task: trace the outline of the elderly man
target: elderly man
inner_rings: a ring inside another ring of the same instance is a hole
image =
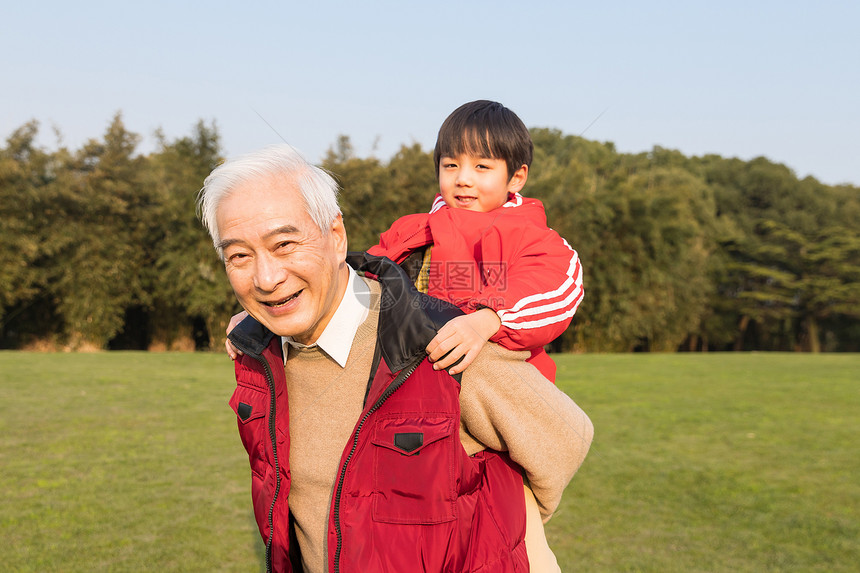
[[[321,572],[528,571],[523,478],[529,480],[544,519],[548,519],[589,448],[593,430],[590,420],[572,401],[524,361],[524,354],[489,344],[461,377],[432,369],[424,350],[438,328],[461,311],[451,305],[417,292],[400,268],[387,259],[347,253],[347,234],[336,198],[337,186],[328,174],[303,160],[290,146],[276,146],[221,164],[206,179],[200,198],[201,215],[221,256],[235,294],[250,316],[230,333],[231,342],[243,353],[235,363],[237,387],[230,401],[251,466],[254,511],[266,548],[268,570]]]

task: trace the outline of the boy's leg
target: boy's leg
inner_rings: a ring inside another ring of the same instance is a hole
[[[531,573],[561,573],[555,556],[547,542],[542,521],[537,503],[528,483],[524,481],[524,492],[526,511],[526,525],[525,542]]]

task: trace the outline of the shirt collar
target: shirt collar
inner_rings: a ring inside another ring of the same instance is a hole
[[[295,341],[290,337],[281,337],[285,363],[288,355],[287,344],[297,348],[308,348],[317,346],[327,354],[343,368],[346,364],[354,337],[359,327],[368,316],[370,305],[370,289],[364,280],[359,279],[355,271],[348,265],[348,282],[344,295],[331,319],[317,341],[310,345],[305,345]]]

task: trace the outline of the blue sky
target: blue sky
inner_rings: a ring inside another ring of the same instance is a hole
[[[340,134],[350,135],[358,155],[389,159],[403,143],[432,147],[439,124],[456,106],[473,99],[495,99],[515,110],[529,127],[549,127],[595,140],[613,142],[620,151],[641,152],[658,145],[692,155],[711,153],[747,159],[762,155],[791,167],[800,177],[811,175],[826,183],[860,183],[860,1],[597,2],[497,1],[233,2],[73,2],[0,0],[0,138],[32,119],[40,121],[42,146],[56,148],[55,127],[65,145],[76,148],[89,138],[100,138],[116,111],[121,111],[127,128],[143,136],[140,152],[154,150],[153,132],[160,127],[170,139],[187,135],[199,119],[217,122],[226,155],[234,155],[285,139],[317,162]]]

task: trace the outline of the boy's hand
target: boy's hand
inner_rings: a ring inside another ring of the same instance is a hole
[[[243,311],[233,316],[228,325],[225,333],[229,335],[229,334],[242,320],[248,316],[247,312],[243,310]],[[243,354],[243,353],[233,346],[229,339],[224,343],[228,354],[233,361]]]
[[[454,318],[441,328],[426,349],[435,370],[447,369],[451,375],[463,372],[473,361],[487,340],[495,334],[501,325],[501,321],[496,313],[488,308],[483,308],[475,312]],[[450,366],[462,357],[462,361],[452,367]]]

